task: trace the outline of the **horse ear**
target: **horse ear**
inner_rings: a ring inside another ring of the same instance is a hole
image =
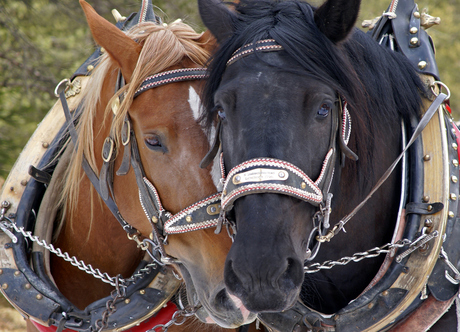
[[[236,19],[236,15],[231,11],[227,8],[221,0],[198,0],[199,12],[202,20],[205,25],[211,32],[215,37],[219,43],[223,42],[226,39],[233,33],[233,20]]]
[[[83,0],[80,0],[80,4],[85,13],[87,21],[95,41],[99,45],[105,49],[113,60],[117,62],[126,81],[129,82],[137,62],[142,46],[137,43],[127,36],[114,25],[96,13],[96,12],[88,3]]]
[[[358,17],[361,0],[328,0],[315,11],[315,21],[320,31],[334,43],[338,43],[346,38],[352,30]]]

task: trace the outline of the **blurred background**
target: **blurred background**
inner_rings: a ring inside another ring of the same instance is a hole
[[[93,51],[95,47],[78,0],[0,0],[0,188],[19,154],[38,124],[55,102],[54,89],[57,83],[73,73]],[[438,65],[442,82],[447,84],[452,92],[451,104],[455,121],[460,117],[460,78],[460,2],[456,0],[422,0],[417,2],[420,9],[427,8],[430,15],[441,18],[441,24],[428,30],[436,45]],[[196,0],[153,0],[153,4],[158,7],[155,12],[168,22],[181,18],[200,32],[204,29],[198,16]],[[141,0],[87,0],[99,13],[113,23],[112,9],[116,8],[122,15],[127,16],[131,13],[138,11]],[[25,331],[25,324],[15,311],[9,307],[0,294],[0,332]],[[362,0],[361,14],[357,25],[360,29],[362,20],[380,16],[388,7],[390,0]],[[314,1],[316,5],[323,1]]]

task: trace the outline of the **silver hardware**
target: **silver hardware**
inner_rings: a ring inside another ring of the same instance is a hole
[[[381,254],[386,254],[397,248],[401,248],[412,244],[411,240],[405,239],[397,241],[396,243],[388,243],[380,247],[376,247],[364,252],[356,253],[350,257],[346,256],[336,261],[331,261],[329,260],[322,263],[313,263],[304,267],[304,273],[315,273],[321,270],[328,270],[335,266],[342,266],[346,265],[351,262],[358,262],[366,258],[373,258],[378,256]]]
[[[399,263],[406,257],[416,250],[420,248],[426,244],[428,242],[439,235],[438,231],[434,231],[433,233],[429,234],[423,234],[413,242],[411,244],[409,248],[404,252],[396,257],[396,262]],[[424,233],[425,229],[421,231]]]
[[[460,273],[454,264],[449,260],[448,256],[443,247],[441,247],[440,255],[440,259],[442,259],[446,264],[454,273],[454,277],[453,277],[449,274],[447,270],[445,272],[445,276],[447,280],[453,284],[459,284],[460,282]]]
[[[24,227],[19,227],[8,218],[3,219],[9,222],[4,221],[1,225],[9,229],[14,229],[17,233],[21,233],[24,237],[28,239],[68,262],[69,262],[74,266],[100,280],[115,287],[116,285],[115,281],[117,277],[110,277],[107,273],[103,273],[97,268],[93,268],[91,264],[87,264],[73,256],[72,257],[66,252],[63,253],[60,248],[55,248],[52,244],[48,244],[45,240],[41,240],[38,236],[33,235],[31,231],[25,231]],[[153,262],[148,264],[143,268],[138,271],[129,278],[127,279],[119,278],[120,284],[124,287],[135,282],[151,272],[152,270],[157,268],[157,263]]]

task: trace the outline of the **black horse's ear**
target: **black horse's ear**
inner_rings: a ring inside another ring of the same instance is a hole
[[[315,11],[315,21],[320,31],[334,43],[338,43],[344,40],[352,30],[358,17],[361,0],[328,0]]]
[[[198,0],[199,12],[202,20],[205,25],[211,32],[215,37],[219,43],[223,42],[223,41],[233,34],[233,20],[237,17],[234,13],[227,8],[221,0]]]

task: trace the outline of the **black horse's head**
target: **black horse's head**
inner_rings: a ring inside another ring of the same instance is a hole
[[[368,113],[373,104],[366,101],[373,92],[369,92],[361,73],[353,63],[365,51],[360,44],[348,45],[359,10],[360,0],[329,0],[317,9],[302,1],[242,0],[232,12],[218,0],[199,0],[200,13],[204,22],[221,44],[212,61],[204,99],[209,113],[208,122],[221,121],[220,136],[224,166],[227,176],[224,186],[222,206],[230,223],[234,223],[237,231],[225,265],[225,283],[230,293],[238,297],[248,310],[255,312],[282,311],[292,306],[297,299],[304,279],[304,262],[315,254],[316,236],[329,216],[331,193],[338,196],[340,172],[345,156],[357,159],[348,147],[350,118],[347,107],[365,115],[352,120],[364,130],[370,117]],[[354,150],[357,145],[356,139],[351,137],[350,145]],[[397,109],[392,101],[389,108]],[[373,143],[364,141],[364,145]]]

